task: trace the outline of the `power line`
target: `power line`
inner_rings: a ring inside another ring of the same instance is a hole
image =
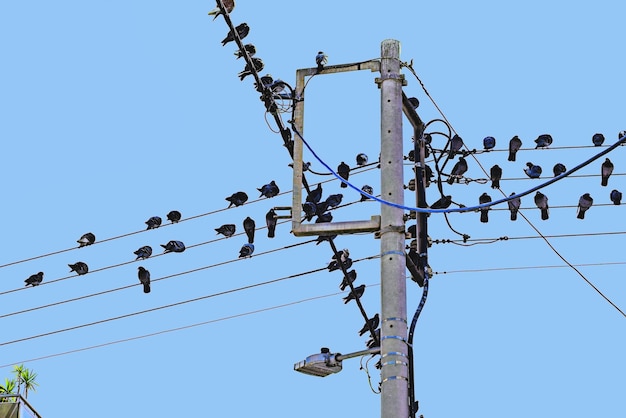
[[[442,275],[464,273],[478,273],[491,272],[512,271],[521,270],[540,269],[563,268],[571,268],[567,265],[541,265],[537,266],[528,266],[506,267],[484,268],[451,270],[449,271],[433,272],[433,275]],[[626,265],[626,262],[604,262],[600,263],[591,263],[575,264],[576,267],[598,267],[620,265]]]

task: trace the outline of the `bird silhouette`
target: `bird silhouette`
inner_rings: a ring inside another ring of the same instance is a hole
[[[248,199],[248,195],[244,192],[241,191],[234,193],[229,197],[228,197],[224,199],[230,202],[228,208],[229,208],[234,205],[236,207],[243,205]]]
[[[139,248],[138,250],[134,251],[134,254],[137,255],[136,260],[149,258],[152,254],[152,249],[151,247],[146,245]]]
[[[242,41],[248,34],[250,29],[247,23],[242,23],[236,27],[235,26],[235,30],[239,36],[239,37]],[[233,42],[235,38],[232,29],[222,41],[222,46],[224,46],[229,42]]]
[[[360,189],[364,192],[370,195],[373,195],[373,189],[372,187],[368,185],[365,185]],[[362,202],[366,200],[370,199],[368,196],[361,194],[361,198],[360,201]]]
[[[316,204],[321,200],[323,189],[322,190],[322,185],[323,184],[319,183],[316,189],[310,191],[306,198],[306,201],[309,202]]]
[[[516,161],[516,155],[522,145],[522,142],[520,138],[516,135],[509,142],[509,152],[508,161]]]
[[[539,178],[542,173],[542,168],[538,165],[534,165],[533,163],[530,162],[526,163],[527,167],[528,168],[523,168],[526,175],[530,178],[534,179]]]
[[[553,169],[553,173],[555,177],[558,176],[567,171],[565,165],[561,163],[558,163],[554,165]]]
[[[604,143],[605,139],[604,135],[601,133],[597,133],[592,136],[592,142],[594,146],[600,146]]]
[[[321,242],[334,240],[337,236],[336,234],[334,235],[321,235],[317,237],[316,241],[316,245],[319,245]]]
[[[270,209],[266,214],[265,219],[266,217],[266,224],[268,231],[268,238],[274,238],[275,236],[275,230],[277,223],[276,213],[274,209]]]
[[[326,64],[327,64],[328,59],[327,55],[323,52],[319,51],[316,56],[315,60],[317,65],[317,73],[321,72]]]
[[[161,244],[161,245],[164,249],[164,253],[174,252],[179,253],[181,253],[185,251],[185,246],[183,242],[175,240],[171,240],[166,244]]]
[[[483,224],[488,222],[488,213],[490,209],[490,207],[480,208],[480,220]],[[479,198],[479,203],[480,205],[492,202],[492,198],[485,192]]]
[[[332,208],[336,207],[341,204],[343,198],[343,194],[330,194],[325,201],[326,205],[327,203],[327,208]]]
[[[302,208],[304,212],[304,216],[307,221],[311,221],[314,216],[316,216],[317,212],[317,206],[315,203],[311,202],[305,202],[302,206]]]
[[[450,195],[446,195],[444,196],[443,196],[432,204],[430,207],[432,209],[444,209],[448,208],[451,204],[452,200],[452,196]]]
[[[233,236],[236,231],[236,227],[235,224],[225,224],[215,229],[217,233],[217,234],[221,234],[225,236],[225,237],[229,237]]]
[[[342,161],[338,167],[337,170],[337,174],[342,178],[347,181],[349,178],[350,171],[350,167],[344,162]],[[339,187],[346,188],[347,188],[347,184],[342,182]]]
[[[459,152],[463,145],[463,141],[461,137],[456,134],[455,134],[451,140],[450,141],[450,148],[448,153],[449,159],[453,159],[458,152]]]
[[[248,243],[254,243],[255,226],[255,221],[251,218],[249,216],[244,219],[243,223],[243,227],[248,239]]]
[[[490,178],[492,183],[491,186],[492,188],[496,189],[500,188],[500,181],[502,177],[502,169],[499,165],[495,164],[497,165],[492,166],[490,170]]]
[[[145,223],[147,226],[147,230],[154,229],[158,228],[161,224],[162,223],[162,219],[158,216],[152,216],[154,217],[150,217]]]
[[[375,348],[380,346],[380,328],[377,328],[374,333],[375,334],[372,338],[371,336],[366,343],[367,348]]]
[[[91,245],[94,243],[96,238],[94,234],[90,232],[83,234],[77,241],[78,244],[79,242],[79,248],[86,246]]]
[[[235,6],[235,1],[233,0],[222,0],[222,3],[228,14],[229,13],[230,14],[233,10]],[[209,17],[210,15],[214,16],[213,19],[214,21],[219,15],[223,15],[223,13],[219,6],[208,12]]]
[[[345,262],[349,257],[350,253],[348,248],[338,251],[331,257],[331,261],[334,260],[340,260],[341,262]]]
[[[626,138],[626,130],[618,132],[618,140],[622,140],[625,136]]]
[[[327,223],[332,221],[333,217],[332,213],[328,212],[318,215],[318,216],[315,222],[316,223]]]
[[[419,106],[419,100],[415,97],[409,97],[408,100],[414,110],[418,108]]]
[[[490,150],[494,148],[496,144],[496,140],[495,138],[491,136],[488,136],[483,139],[483,146],[485,150]]]
[[[140,282],[143,286],[143,292],[146,293],[150,293],[151,289],[150,288],[150,272],[142,266],[138,266],[138,277]]]
[[[29,286],[30,285],[34,287],[39,285],[42,283],[44,274],[43,272],[39,272],[36,274],[34,274],[29,277],[25,280],[25,286]]]
[[[239,258],[242,258],[251,257],[254,251],[254,245],[250,243],[245,243],[241,248],[239,254]]]
[[[455,164],[448,179],[447,178],[447,183],[451,185],[456,180],[460,179],[463,175],[468,169],[468,166],[466,161],[464,157],[459,157],[459,161]]]
[[[538,138],[533,141],[537,144],[535,149],[540,148],[546,148],[550,146],[552,144],[553,140],[550,134],[543,134],[538,136]]]
[[[367,155],[363,153],[359,153],[356,157],[356,162],[357,166],[362,166],[366,165],[368,161],[368,157]]]
[[[519,209],[521,205],[521,198],[517,197],[507,201],[508,207],[510,211],[510,219],[513,221],[517,220],[517,217]],[[514,196],[515,194],[516,193],[513,193],[509,196]]]
[[[253,57],[256,53],[256,49],[255,45],[251,44],[244,44],[243,49],[247,52],[249,57]],[[233,54],[237,57],[235,58],[238,59],[244,57],[244,52],[240,50],[238,50]]]
[[[619,205],[621,204],[622,194],[621,192],[615,189],[611,191],[610,195],[610,199],[613,203],[615,205]]]
[[[251,57],[252,67],[248,64],[243,68],[245,69],[238,74],[238,75],[241,81],[242,81],[249,75],[253,74],[254,71],[259,72],[263,70],[264,66],[264,65],[263,61],[259,58],[253,57],[252,59]]]
[[[261,193],[259,197],[265,196],[266,198],[270,198],[274,197],[280,193],[279,187],[276,184],[274,180],[273,180],[269,183],[264,185],[260,188],[256,189]]]
[[[348,269],[352,266],[353,262],[351,258],[347,256],[344,260],[338,259],[332,259],[329,263],[327,267],[329,271],[330,272],[341,269],[341,264],[343,264],[344,269]]]
[[[167,215],[167,219],[172,223],[177,223],[181,220],[182,216],[180,212],[176,210],[171,210]]]
[[[351,290],[349,294],[347,296],[343,298],[344,302],[344,304],[346,304],[352,300],[354,300],[360,298],[364,294],[365,288],[366,286],[363,284],[359,286],[354,288],[354,290]]]
[[[610,158],[606,158],[604,162],[602,163],[601,168],[601,186],[607,186],[608,184],[608,180],[612,173],[614,169],[614,165],[613,164],[609,159]]]
[[[83,275],[88,273],[89,269],[87,264],[79,261],[79,262],[73,264],[69,264],[67,265],[71,268],[70,272],[74,271],[75,272],[79,275]]]
[[[343,278],[342,282],[340,285],[340,290],[343,291],[348,287],[350,283],[352,283],[356,280],[357,276],[357,272],[355,270],[351,270],[347,272],[347,273]]]
[[[537,207],[540,209],[541,213],[541,219],[546,221],[549,217],[549,211],[548,200],[547,196],[542,193],[539,191],[537,191],[534,197],[534,201]]]
[[[373,317],[368,319],[365,323],[361,330],[359,332],[359,336],[361,336],[371,330],[372,330],[373,333],[378,327],[380,322],[378,313],[376,313]]]
[[[589,193],[584,193],[579,199],[577,210],[577,218],[580,219],[584,219],[586,211],[591,207],[593,203],[593,199],[590,195]]]

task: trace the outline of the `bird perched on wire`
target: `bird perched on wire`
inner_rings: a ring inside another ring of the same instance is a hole
[[[520,138],[516,135],[509,142],[509,152],[508,161],[516,161],[516,155],[522,145],[522,142]]]
[[[511,221],[513,221],[517,220],[517,217],[519,209],[521,205],[521,198],[517,197],[507,201],[508,207],[510,211],[510,217]],[[509,196],[513,196],[516,194],[514,193],[513,193]]]
[[[336,207],[341,204],[343,198],[343,194],[339,193],[340,194],[333,194],[329,195],[325,201],[327,208],[332,208]]]
[[[152,216],[154,217],[150,217],[145,223],[147,226],[147,230],[154,229],[158,228],[161,224],[162,223],[162,219],[158,216]]]
[[[25,286],[29,286],[30,285],[34,287],[39,285],[42,283],[44,274],[43,272],[39,272],[36,274],[34,274],[29,277],[25,280]]]
[[[415,97],[409,97],[408,100],[414,110],[418,108],[420,103],[419,104],[419,99]]]
[[[255,225],[255,221],[251,218],[249,216],[244,219],[243,223],[243,227],[248,239],[248,243],[254,243]]]
[[[236,231],[236,227],[235,224],[224,224],[214,230],[218,233],[216,234],[221,234],[225,236],[226,237],[230,237],[234,235]]]
[[[459,161],[455,164],[448,179],[447,178],[447,183],[451,185],[456,180],[460,179],[463,175],[468,170],[468,166],[466,161],[464,157],[459,157]]]
[[[369,338],[369,339],[366,343],[367,348],[375,348],[380,346],[380,328],[379,328],[374,331],[374,336]]]
[[[346,270],[350,268],[352,266],[353,262],[351,258],[349,257],[344,257],[346,258],[342,260],[341,258],[337,259],[332,259],[329,263],[327,267],[329,271],[330,272],[341,269],[341,265],[339,264],[343,264],[343,266]]]
[[[496,145],[496,140],[495,138],[491,136],[488,136],[483,139],[483,145],[485,150],[489,150],[493,149]]]
[[[251,257],[254,251],[254,245],[250,243],[245,243],[241,248],[239,254],[239,258]]]
[[[540,148],[546,148],[550,146],[552,144],[553,140],[550,134],[543,134],[538,136],[538,138],[533,141],[537,144],[535,149]]]
[[[175,210],[171,210],[167,215],[167,219],[172,223],[177,223],[181,220],[182,216],[182,215],[179,211]]]
[[[243,71],[241,71],[238,75],[241,81],[243,81],[246,76],[253,74],[253,69],[257,72],[262,71],[264,67],[264,65],[263,61],[259,58],[253,57],[251,60],[253,67],[252,67],[248,64],[247,63]]]
[[[235,1],[233,0],[222,0],[222,3],[226,11],[226,12],[230,14],[233,10],[235,6]],[[213,20],[215,20],[219,15],[223,15],[223,13],[219,6],[214,9],[208,12],[209,17],[210,15],[214,16]]]
[[[249,57],[253,57],[255,55],[256,51],[256,47],[252,44],[244,44],[243,49],[247,52]],[[233,54],[237,57],[235,58],[238,59],[244,57],[244,52],[240,50],[238,50]]]
[[[529,162],[525,164],[528,166],[524,169],[525,174],[530,178],[534,179],[539,178],[542,173],[542,168],[538,165],[534,165],[533,163]]]
[[[363,284],[359,286],[354,288],[347,296],[343,298],[344,302],[344,304],[346,304],[352,300],[354,300],[360,298],[364,294],[365,288],[366,286]]]
[[[79,261],[79,262],[73,264],[69,264],[67,265],[71,268],[70,272],[74,271],[75,272],[79,275],[83,275],[88,273],[89,269],[87,264]]]
[[[244,192],[240,191],[235,193],[234,193],[229,197],[228,197],[224,199],[230,202],[230,203],[228,207],[229,208],[234,205],[236,207],[243,205],[248,199],[248,195]]]
[[[584,219],[585,217],[585,212],[591,207],[593,203],[593,199],[590,195],[589,193],[584,193],[579,199],[577,210],[577,218],[580,219]]]
[[[368,194],[373,196],[373,189],[372,187],[368,185],[365,185],[360,189],[364,192]],[[366,200],[371,199],[369,197],[363,194],[362,193],[360,201],[362,202]]]
[[[267,233],[268,238],[274,238],[275,236],[275,231],[277,223],[277,218],[276,213],[274,209],[270,209],[266,214],[265,218],[266,220],[266,224],[268,231],[268,235]]]
[[[502,168],[498,165],[497,164],[490,168],[490,179],[492,182],[491,187],[495,189],[500,188],[500,182],[502,175]]]
[[[451,205],[452,201],[452,196],[450,195],[445,195],[440,198],[436,201],[429,207],[432,209],[446,209]]]
[[[359,332],[359,336],[361,336],[371,330],[374,331],[378,328],[380,322],[378,313],[376,313],[373,317],[368,319],[365,323],[361,330]]]
[[[350,283],[352,283],[356,280],[357,276],[357,272],[355,270],[351,270],[347,272],[347,273],[343,278],[342,282],[340,285],[340,290],[343,291],[348,287]]]
[[[279,194],[280,191],[278,186],[277,185],[273,179],[270,183],[264,185],[260,188],[256,189],[261,193],[259,197],[264,196],[267,198],[271,198],[274,197]]]
[[[317,212],[317,207],[315,203],[311,202],[305,202],[302,206],[304,212],[304,216],[306,220],[307,221],[311,221],[314,216],[316,216]]]
[[[315,59],[317,66],[317,71],[318,73],[322,71],[328,60],[328,56],[323,52],[319,51]]]
[[[342,178],[347,181],[349,178],[350,171],[350,167],[344,162],[342,161],[338,167],[337,170],[337,174]],[[340,187],[343,188],[347,188],[347,184],[342,182],[341,181]]]
[[[594,146],[600,146],[604,143],[605,139],[604,135],[601,133],[597,133],[592,136],[592,142]]]
[[[558,163],[554,165],[553,169],[553,173],[555,177],[558,176],[567,171],[565,165],[561,163]]]
[[[549,211],[548,200],[547,196],[542,193],[539,191],[537,191],[535,196],[534,197],[534,201],[537,207],[540,209],[541,213],[541,219],[546,221],[549,217]]]
[[[151,247],[146,245],[139,248],[138,250],[134,251],[134,254],[137,256],[136,260],[149,258],[152,254],[152,249]]]
[[[608,180],[612,173],[614,169],[614,164],[608,159],[610,158],[606,158],[604,162],[602,163],[601,168],[601,186],[607,186],[608,184]]]
[[[488,222],[488,213],[490,209],[490,207],[485,207],[480,209],[480,220],[483,224]],[[492,202],[492,198],[485,192],[479,198],[479,204],[481,205]]]
[[[90,232],[83,234],[77,241],[78,244],[79,242],[79,248],[86,246],[91,245],[94,243],[96,238],[94,234]]]
[[[143,292],[146,293],[150,293],[151,289],[150,288],[150,272],[142,266],[138,266],[138,277],[140,282],[143,286]]]
[[[171,240],[166,244],[165,245],[161,244],[161,245],[164,249],[164,253],[174,252],[179,253],[181,253],[185,251],[185,246],[183,242],[175,240]]]
[[[248,34],[250,29],[247,23],[242,23],[236,27],[235,26],[235,30],[239,36],[239,37],[242,41]],[[232,31],[229,31],[229,32],[226,37],[222,40],[222,46],[225,46],[227,43],[235,40],[235,36]]]
[[[368,157],[367,155],[363,153],[359,153],[356,157],[356,162],[357,166],[362,166],[366,165],[368,161]]]
[[[331,257],[331,263],[332,261],[333,260],[340,260],[341,262],[345,262],[349,257],[350,253],[348,248],[338,251]]]
[[[332,221],[333,217],[332,213],[330,212],[325,212],[325,213],[318,215],[317,219],[316,219],[315,223],[327,223]]]
[[[453,159],[463,146],[463,142],[462,138],[458,135],[456,133],[450,141],[450,148],[448,153],[449,159]]]
[[[610,200],[612,201],[614,205],[620,205],[621,203],[622,197],[622,193],[619,191],[615,189],[611,191],[610,196]]]
[[[319,203],[321,199],[323,191],[321,182],[320,182],[316,188],[316,189],[311,190],[308,194],[306,198],[306,202],[311,202],[315,204]]]

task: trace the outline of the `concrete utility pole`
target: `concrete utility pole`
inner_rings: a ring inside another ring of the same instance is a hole
[[[409,416],[408,398],[408,357],[407,334],[405,228],[402,209],[383,204],[381,208],[381,353],[381,417],[386,418],[405,418]],[[395,40],[384,40],[381,45],[381,64],[379,84],[381,91],[381,198],[400,205],[404,204],[402,112],[402,89],[404,80],[400,72],[400,42]]]

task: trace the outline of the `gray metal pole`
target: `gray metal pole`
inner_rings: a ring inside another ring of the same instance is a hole
[[[408,400],[408,355],[407,338],[405,232],[403,214],[403,209],[385,205],[381,205],[381,325],[381,417],[386,418],[405,418],[409,417]],[[402,113],[402,88],[404,79],[400,73],[400,43],[396,40],[384,40],[381,45],[381,76],[379,82],[381,93],[381,197],[388,201],[399,204],[404,204]]]

